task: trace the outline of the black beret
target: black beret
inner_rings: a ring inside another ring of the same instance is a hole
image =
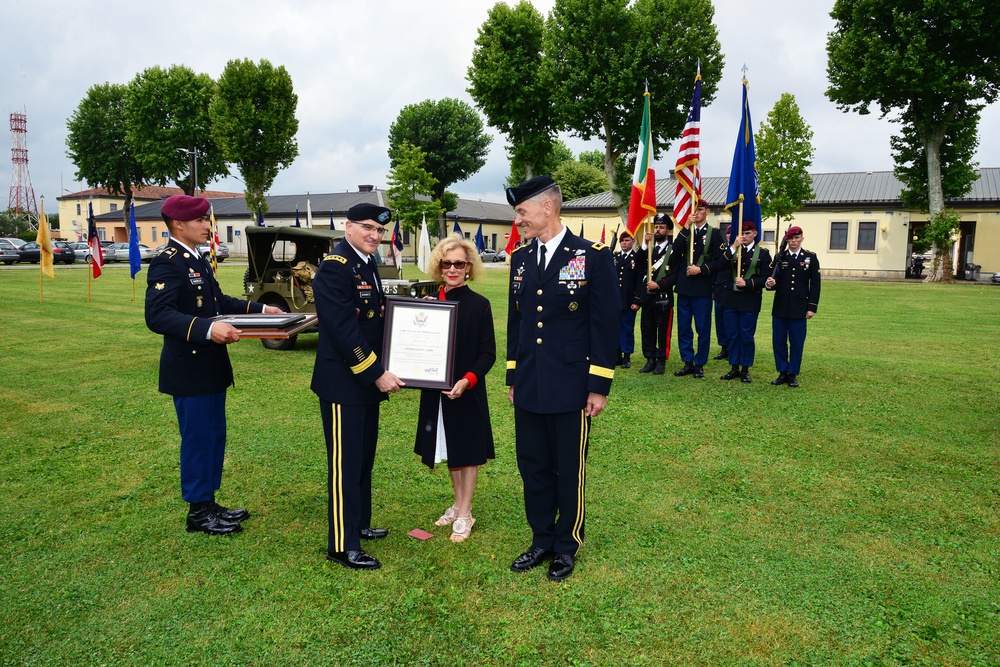
[[[515,206],[557,185],[550,175],[532,177],[518,186],[506,189],[506,196],[508,201],[511,206]]]
[[[161,213],[171,219],[179,221],[189,221],[196,220],[206,214],[210,208],[210,204],[209,200],[202,198],[197,198],[181,194],[168,197],[161,206]]]
[[[653,224],[665,224],[668,230],[673,229],[673,223],[669,215],[665,213],[658,213],[654,218]]]
[[[391,219],[391,213],[390,209],[380,206],[368,203],[361,203],[353,206],[349,209],[346,216],[348,221],[357,221],[372,220],[386,225]]]

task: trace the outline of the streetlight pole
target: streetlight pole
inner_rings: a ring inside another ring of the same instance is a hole
[[[176,150],[189,156],[192,160],[193,165],[192,169],[193,179],[193,193],[196,198],[198,195],[197,162],[198,156],[198,151],[197,147],[193,147],[192,149],[178,148]]]

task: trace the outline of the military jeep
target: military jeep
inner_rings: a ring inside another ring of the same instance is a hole
[[[248,253],[248,267],[244,277],[244,288],[247,299],[279,307],[286,312],[301,313],[316,312],[311,283],[321,261],[343,237],[343,232],[326,229],[283,226],[271,227],[248,226],[245,230]],[[435,293],[438,285],[432,281],[402,280],[396,267],[379,263],[379,273],[385,293],[389,295],[420,297]],[[287,350],[295,346],[297,335],[284,339],[261,339],[264,346],[270,349]],[[315,333],[319,328],[313,327],[301,333]]]

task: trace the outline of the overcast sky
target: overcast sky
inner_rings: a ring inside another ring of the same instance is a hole
[[[8,114],[27,111],[30,178],[37,196],[45,195],[53,212],[55,196],[87,187],[75,180],[75,168],[66,155],[66,122],[91,85],[105,82],[126,83],[146,67],[182,64],[217,78],[231,58],[266,59],[289,70],[298,97],[299,158],[275,180],[270,194],[352,191],[361,183],[384,187],[389,169],[387,131],[403,106],[425,100],[455,97],[471,103],[465,78],[477,32],[494,0],[267,1],[255,0],[177,0],[167,3],[78,0],[4,0],[0,15],[0,110],[3,114],[5,144],[10,145]],[[740,120],[741,68],[746,65],[755,130],[783,92],[792,92],[814,133],[814,172],[890,170],[889,136],[897,126],[871,115],[844,114],[826,99],[826,35],[832,28],[830,1],[775,0],[715,0],[715,18],[727,63],[715,102],[702,111],[702,166],[706,176],[728,176]],[[464,197],[503,202],[503,185],[508,169],[503,138],[496,135],[485,167],[476,176],[449,188]],[[977,162],[983,167],[1000,166],[996,153],[1000,132],[1000,108],[995,104],[983,113]],[[0,163],[0,181],[8,193],[12,174],[8,151]],[[653,164],[661,176],[668,174],[676,157],[672,149]],[[562,137],[575,152],[603,147],[597,142]],[[213,189],[243,191],[239,181],[231,178],[209,185]],[[541,13],[548,14],[555,0],[532,0]]]

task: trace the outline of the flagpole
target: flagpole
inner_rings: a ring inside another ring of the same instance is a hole
[[[87,276],[88,274],[88,280],[87,284],[88,288],[87,293],[87,302],[89,303],[91,300],[91,289],[92,269],[93,263],[91,262],[88,267]]]
[[[43,268],[40,260],[39,275],[39,297],[40,295],[39,301],[40,305],[43,301]]]
[[[651,239],[646,242],[647,248],[647,283],[652,280],[652,243],[655,239]],[[646,233],[652,233],[653,226],[650,222],[649,216],[647,215],[643,222],[644,232],[644,240]]]
[[[742,235],[744,198],[742,194],[740,196],[738,209],[739,215],[737,231],[737,244],[740,244],[740,240]],[[742,277],[742,247],[737,247],[737,275]]]

